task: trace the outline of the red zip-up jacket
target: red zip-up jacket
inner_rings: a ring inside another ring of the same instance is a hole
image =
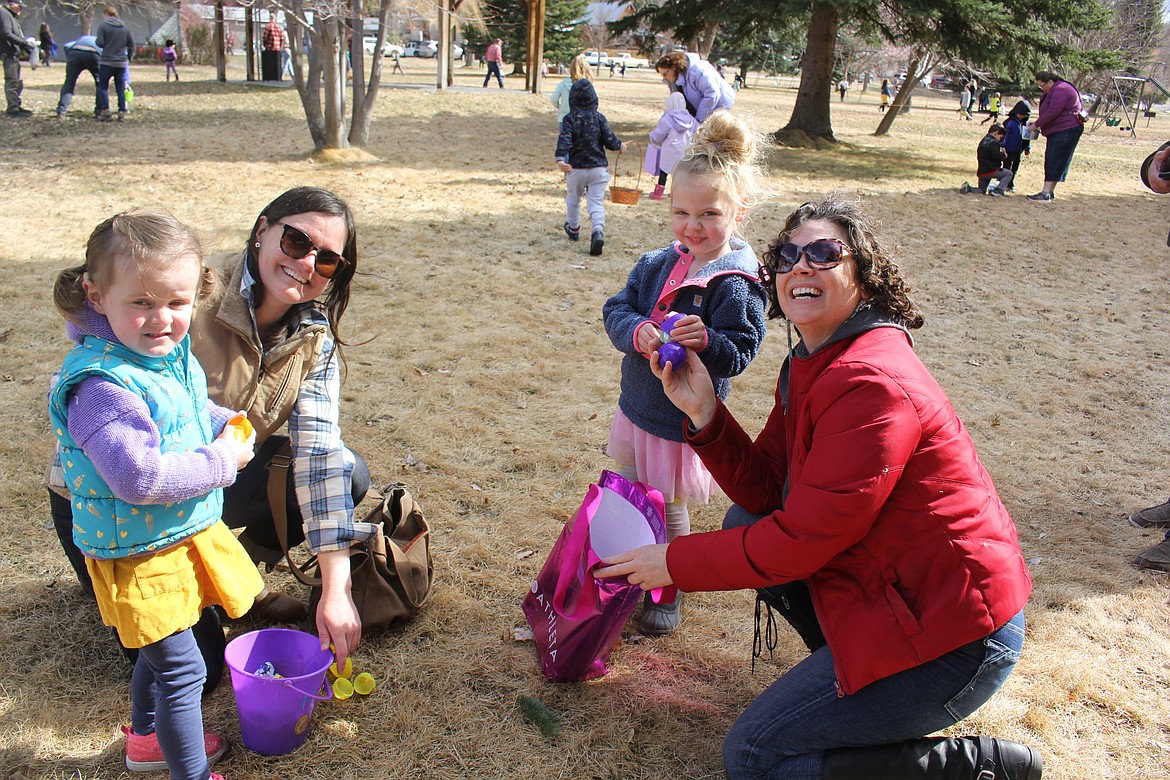
[[[685,592],[755,588],[801,579],[808,583],[820,625],[833,655],[840,690],[848,695],[875,681],[921,664],[995,631],[1022,609],[1032,588],[1014,525],[976,453],[973,443],[944,393],[914,353],[907,334],[897,327],[879,327],[822,348],[811,356],[790,358],[778,384],[777,404],[754,444],[721,403],[711,423],[687,439],[729,497],[749,512],[773,512],[752,526],[680,537],[668,546],[667,565],[673,581]]]

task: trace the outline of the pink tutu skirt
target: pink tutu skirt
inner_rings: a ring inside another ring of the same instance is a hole
[[[678,502],[690,504],[706,504],[714,493],[716,485],[711,475],[693,449],[687,443],[670,441],[650,434],[635,426],[620,409],[616,410],[607,446],[607,455],[617,462],[622,471],[635,466],[637,479],[659,490],[667,504]]]

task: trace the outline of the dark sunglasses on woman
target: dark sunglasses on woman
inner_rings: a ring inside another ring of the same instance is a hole
[[[775,270],[776,274],[785,274],[791,271],[803,255],[810,268],[817,270],[829,270],[840,264],[852,250],[847,244],[837,239],[827,238],[814,241],[802,247],[792,243],[783,243],[775,253],[770,253],[766,259],[779,262]],[[772,281],[772,268],[761,264],[759,271],[760,280],[766,284]]]
[[[282,225],[283,231],[280,241],[280,248],[285,255],[295,260],[303,259],[311,252],[316,251],[314,263],[315,272],[325,279],[332,278],[339,270],[347,265],[348,261],[341,255],[330,250],[323,249],[315,245],[306,233],[286,223],[276,223]]]

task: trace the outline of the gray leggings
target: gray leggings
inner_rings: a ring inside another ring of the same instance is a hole
[[[580,204],[582,195],[584,194],[593,232],[603,230],[605,223],[604,197],[606,186],[610,178],[607,167],[575,169],[566,173],[566,220],[570,227],[577,228],[580,224]]]

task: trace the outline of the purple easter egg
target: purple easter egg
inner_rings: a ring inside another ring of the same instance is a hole
[[[668,362],[674,370],[679,370],[686,364],[687,354],[686,348],[679,344],[674,342],[670,342],[662,345],[658,350],[658,358],[660,367],[664,369]]]
[[[661,325],[661,329],[664,334],[669,334],[677,324],[685,315],[677,313],[674,313],[666,318]]]

